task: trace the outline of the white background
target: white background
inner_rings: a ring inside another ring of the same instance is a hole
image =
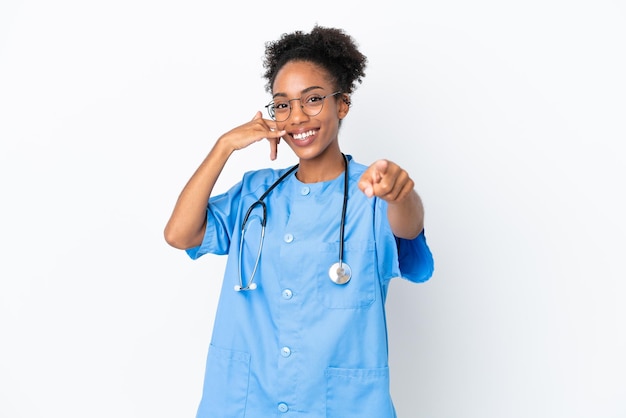
[[[381,157],[393,160],[409,169],[427,209],[426,232],[437,266],[432,280],[420,286],[394,280],[387,300],[393,395],[400,418],[609,418],[626,416],[625,223],[626,7],[622,1],[383,1],[228,2],[120,0],[96,1],[3,1],[0,7],[0,237],[0,418],[130,418],[193,417],[200,396],[204,365],[225,260],[209,255],[195,262],[165,243],[161,233],[180,190],[220,134],[250,119],[269,99],[261,77],[264,43],[294,29],[310,30],[314,23],[342,27],[355,37],[370,62],[364,82],[353,96],[353,107],[339,135],[343,150],[368,164]],[[269,147],[262,143],[233,157],[218,185],[220,192],[239,179],[244,170],[265,166],[283,167],[294,162],[289,148],[282,147],[278,162],[268,162]]]

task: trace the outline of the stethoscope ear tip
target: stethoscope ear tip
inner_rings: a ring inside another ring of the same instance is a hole
[[[238,292],[242,290],[242,287],[239,285],[235,285],[234,288],[234,290]]]

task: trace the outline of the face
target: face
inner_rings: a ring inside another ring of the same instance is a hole
[[[342,99],[342,93],[331,95],[338,91],[333,85],[327,72],[322,68],[312,63],[296,61],[285,64],[277,74],[273,86],[273,102],[282,104],[277,106],[277,115],[280,120],[279,112],[283,111],[283,116],[289,115],[286,120],[277,123],[278,128],[287,132],[283,138],[289,145],[300,160],[312,160],[321,159],[339,152],[338,137],[339,121],[347,115],[349,107]],[[318,114],[310,116],[317,112],[320,101],[322,102],[321,110]]]

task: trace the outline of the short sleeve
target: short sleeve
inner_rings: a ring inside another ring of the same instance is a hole
[[[191,259],[196,259],[205,254],[210,253],[218,255],[224,255],[228,253],[232,236],[233,229],[236,222],[242,187],[243,182],[239,182],[227,192],[210,198],[207,207],[207,223],[202,243],[198,246],[185,250]]]
[[[426,240],[425,233],[423,230],[417,237],[411,240],[399,238],[395,237],[398,251],[398,258],[401,277],[413,282],[424,282],[431,278],[434,271],[434,262],[432,254]]]
[[[378,262],[382,280],[386,282],[393,278],[400,277],[415,283],[427,281],[432,276],[434,269],[433,256],[427,243],[424,230],[415,239],[405,239],[394,236],[388,221],[387,214],[388,205],[383,199],[377,199],[375,208],[376,212],[376,239],[378,251]]]

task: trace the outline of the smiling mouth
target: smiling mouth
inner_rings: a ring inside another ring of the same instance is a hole
[[[308,131],[292,135],[292,137],[296,140],[302,141],[305,140],[311,136],[315,135],[316,132],[314,130],[310,130]]]

